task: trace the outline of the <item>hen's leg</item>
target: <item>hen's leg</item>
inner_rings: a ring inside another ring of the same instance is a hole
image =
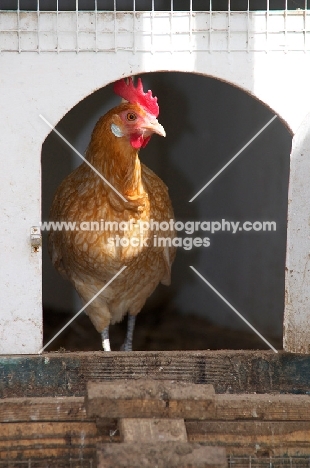
[[[104,351],[111,351],[109,337],[109,327],[107,327],[102,331],[101,335],[102,339],[102,348],[103,346]]]
[[[127,332],[125,341],[121,347],[121,351],[132,351],[133,332],[134,332],[136,316],[135,316],[128,314]]]

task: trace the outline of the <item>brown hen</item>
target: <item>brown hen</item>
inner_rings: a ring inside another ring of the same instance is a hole
[[[97,330],[102,336],[103,348],[110,351],[109,334],[109,325],[120,321],[128,311],[128,326],[126,339],[122,349],[131,350],[135,318],[160,281],[169,286],[171,266],[175,256],[173,221],[173,212],[166,185],[139,160],[139,149],[146,146],[153,132],[165,137],[165,131],[157,120],[159,110],[157,100],[150,92],[144,93],[140,78],[136,89],[131,79],[115,82],[114,91],[123,98],[123,102],[98,120],[85,156],[90,165],[84,162],[61,183],[54,198],[50,215],[51,221],[76,223],[76,230],[54,230],[49,233],[49,250],[54,266],[64,277],[72,282],[84,304],[88,303],[103,288],[105,289],[88,305],[86,312]],[[108,286],[104,287],[122,268],[126,267]],[[93,168],[103,176],[98,175]]]

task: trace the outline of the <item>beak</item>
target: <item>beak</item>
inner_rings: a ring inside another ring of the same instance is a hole
[[[155,133],[161,136],[165,137],[166,135],[166,133],[163,126],[159,123],[157,119],[153,119],[155,120],[150,121],[145,125],[142,127],[146,130],[145,134],[148,135]]]

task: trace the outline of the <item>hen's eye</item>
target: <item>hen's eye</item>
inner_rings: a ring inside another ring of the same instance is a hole
[[[132,121],[136,120],[137,117],[135,113],[128,113],[127,115],[127,119],[128,121]]]

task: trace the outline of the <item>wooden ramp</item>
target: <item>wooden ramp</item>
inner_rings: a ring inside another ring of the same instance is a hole
[[[97,447],[97,456],[98,468],[131,467],[189,468],[226,468],[227,464],[225,448],[205,446],[188,441],[184,418],[208,418],[214,411],[214,390],[212,386],[181,383],[170,381],[160,382],[152,380],[129,381],[126,385],[118,381],[101,383],[89,383],[87,387],[86,406],[87,414],[92,417],[101,418],[117,418],[117,423],[120,436],[120,444],[102,444]]]
[[[42,356],[0,357],[1,386],[0,413],[0,467],[23,467],[92,468],[104,466],[126,466],[153,466],[151,460],[158,462],[158,466],[225,466],[228,460],[228,468],[309,468],[310,446],[310,434],[309,357],[282,353],[278,357],[268,352],[219,352],[168,353],[112,353],[108,357],[102,353],[55,353]],[[138,463],[143,452],[145,465],[134,465],[134,459]],[[126,457],[131,461],[131,465],[124,464]],[[265,389],[266,393],[255,393],[255,387],[260,392]]]

